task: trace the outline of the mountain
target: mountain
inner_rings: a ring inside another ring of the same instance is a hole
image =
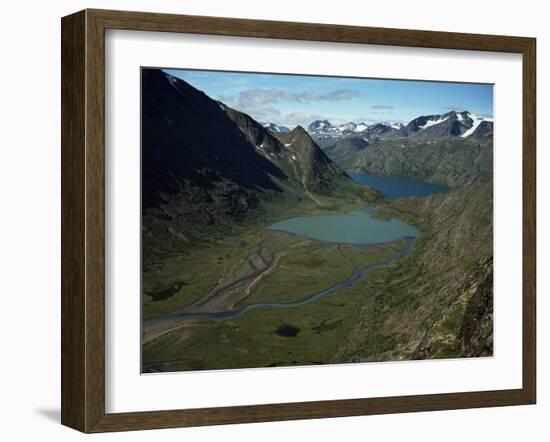
[[[475,137],[481,135],[476,132],[482,122],[485,127],[485,134],[491,130],[492,132],[492,119],[481,117],[466,111],[460,112],[452,111],[444,114],[423,116],[414,119],[407,124],[406,131],[408,136],[418,136],[432,138],[436,138],[452,136],[468,137],[472,136]]]
[[[269,130],[249,116],[212,99],[182,80],[155,69],[144,69],[143,74],[143,193],[144,207],[153,207],[184,191],[184,185],[201,188],[208,192],[237,185],[243,191],[255,193],[283,192],[287,189],[301,186],[301,177],[294,174],[296,162],[315,161],[315,164],[301,164],[305,171],[315,167],[317,172],[328,179],[336,176],[349,179],[323,152],[301,127],[290,132],[296,146],[300,146],[302,150],[296,158],[296,152],[286,148]]]
[[[169,200],[171,196],[187,192],[185,187],[201,189],[206,193],[214,189],[218,183],[226,182],[239,187],[248,193],[258,188],[268,191],[281,191],[280,184],[274,180],[284,181],[288,178],[281,169],[263,156],[257,150],[243,135],[240,129],[227,115],[225,111],[219,104],[185,82],[158,70],[144,68],[142,76],[143,85],[142,108],[142,195],[144,208],[154,207]],[[239,152],[238,156],[233,152]]]
[[[228,116],[240,129],[254,145],[289,176],[292,184],[307,193],[311,191],[323,194],[330,195],[338,181],[346,181],[350,178],[333,162],[329,158],[302,127],[298,126],[289,132],[280,132],[273,134],[265,130],[263,126],[246,114],[226,106],[222,105]]]
[[[321,132],[326,129],[331,128],[333,127],[331,123],[327,120],[316,120],[314,121],[308,125],[307,130],[310,133],[314,133]]]
[[[292,153],[291,157],[298,169],[295,174],[302,177],[302,182],[305,190],[317,192],[323,194],[330,193],[332,183],[336,180],[342,179],[346,175],[323,151],[315,142],[302,126],[298,126],[288,133],[281,133],[277,135],[286,150]]]
[[[143,69],[142,74],[142,217],[144,266],[166,255],[184,242],[190,247],[194,244],[203,244],[232,233],[234,229],[259,224],[269,224],[280,215],[308,204],[322,205],[322,196],[357,197],[355,185],[340,167],[331,161],[322,150],[300,126],[288,133],[273,133],[249,116],[212,99],[186,82],[157,69]],[[375,196],[375,192],[366,190],[360,197]]]
[[[274,133],[286,133],[290,132],[290,130],[287,126],[278,125],[274,123],[263,123],[262,126],[266,129]]]

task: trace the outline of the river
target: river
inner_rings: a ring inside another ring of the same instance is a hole
[[[353,244],[360,245],[377,244],[405,240],[407,244],[406,248],[398,251],[385,262],[368,265],[357,270],[349,277],[322,291],[304,296],[297,301],[286,303],[261,303],[248,305],[240,309],[220,311],[185,312],[185,310],[143,322],[146,327],[170,322],[197,319],[203,319],[220,321],[238,317],[252,310],[264,308],[288,308],[297,307],[314,301],[354,285],[368,272],[373,269],[387,267],[409,255],[414,249],[414,240],[422,232],[398,219],[380,220],[375,217],[375,211],[369,208],[340,215],[296,217],[275,223],[267,228],[276,231],[281,231],[324,242]],[[417,196],[423,196],[444,191],[448,188],[427,183],[422,183],[401,179],[387,178],[355,173],[348,173],[357,182],[370,185],[382,192],[389,192],[392,198]]]

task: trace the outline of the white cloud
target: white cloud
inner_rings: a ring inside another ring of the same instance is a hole
[[[274,106],[278,101],[290,101],[300,103],[305,103],[325,101],[331,102],[351,100],[353,98],[361,94],[356,91],[348,89],[340,89],[325,93],[299,92],[291,92],[281,89],[257,89],[252,89],[244,90],[235,95],[219,96],[218,99],[227,105],[237,110],[249,114],[257,120],[273,122],[276,121],[285,121],[282,124],[293,126],[307,124],[318,117],[316,114],[297,113],[293,113],[282,116],[280,110]],[[313,114],[314,118],[309,119]]]
[[[277,124],[281,124],[288,127],[293,128],[298,125],[300,125],[305,128],[314,120],[324,120],[326,119],[332,122],[337,121],[330,118],[325,115],[313,113],[299,112],[292,112],[294,113],[284,114],[279,117],[275,118]]]
[[[242,91],[238,95],[230,96],[221,96],[220,100],[227,104],[240,110],[253,106],[272,104],[279,101],[284,100],[303,103],[307,102],[326,101],[344,101],[349,100],[360,95],[360,93],[356,91],[348,89],[341,89],[326,93],[321,93],[303,92],[297,93],[279,89],[251,89]]]

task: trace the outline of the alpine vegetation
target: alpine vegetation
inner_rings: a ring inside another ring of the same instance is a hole
[[[146,68],[141,71],[142,209],[141,217],[142,335],[142,369],[144,373],[488,356],[493,354],[493,147],[492,86],[482,85],[176,70]]]

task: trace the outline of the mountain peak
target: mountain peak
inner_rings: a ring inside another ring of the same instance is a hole
[[[311,131],[315,131],[324,129],[332,127],[332,125],[329,121],[325,119],[326,120],[316,120],[309,124],[307,130],[311,132]]]
[[[297,134],[299,135],[304,134],[309,136],[309,135],[305,129],[300,125],[298,125],[290,132],[296,135]]]
[[[309,144],[315,144],[315,142],[312,137],[310,133],[303,127],[301,125],[297,125],[290,133],[295,139],[300,139],[305,141]]]

